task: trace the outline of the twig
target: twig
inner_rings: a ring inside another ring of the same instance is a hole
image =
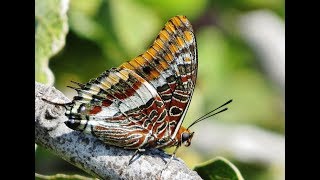
[[[122,149],[104,144],[93,136],[69,129],[64,123],[68,118],[64,115],[65,109],[48,103],[41,99],[44,98],[56,102],[71,102],[64,95],[53,87],[48,86],[35,82],[35,142],[39,145],[47,149],[58,156],[88,173],[95,177],[103,179],[196,179],[201,179],[196,172],[191,170],[179,159],[175,159],[171,161],[168,167],[160,173],[166,162],[170,159],[170,155],[158,149],[151,149],[144,152],[129,165],[128,163],[134,151]]]
[[[39,179],[48,180],[55,180],[60,179],[69,180],[67,179],[72,180],[98,180],[95,178],[89,178],[84,176],[76,175],[68,175],[64,174],[48,175],[43,175],[36,173],[35,172],[35,177]]]

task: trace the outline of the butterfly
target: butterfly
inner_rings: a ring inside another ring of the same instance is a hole
[[[173,146],[177,146],[174,152],[182,145],[189,146],[194,133],[189,130],[192,125],[212,115],[212,111],[197,120],[187,128],[183,127],[182,124],[191,101],[192,96],[195,88],[198,68],[198,56],[196,38],[191,24],[185,16],[175,16],[168,21],[158,35],[151,46],[142,54],[129,61],[125,62],[116,68],[112,68],[104,72],[98,77],[85,84],[74,82],[78,87],[69,87],[75,89],[78,95],[73,98],[72,102],[64,104],[68,119],[65,123],[69,128],[93,135],[102,141],[106,144],[121,147],[127,149],[133,149],[137,150],[135,154],[140,151],[151,148],[156,148],[160,149]],[[230,102],[230,101],[219,107],[219,108]],[[223,109],[217,113],[227,110]]]

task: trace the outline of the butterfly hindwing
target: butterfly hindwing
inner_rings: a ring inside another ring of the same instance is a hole
[[[78,89],[78,96],[74,98],[73,106],[66,114],[69,118],[76,117],[84,123],[84,127],[83,131],[93,134],[106,143],[122,147],[135,149],[147,143],[152,143],[149,138],[153,134],[158,133],[163,134],[168,125],[168,118],[167,111],[161,98],[153,87],[145,80],[133,71],[128,69],[114,68],[104,73],[97,78],[92,80]]]

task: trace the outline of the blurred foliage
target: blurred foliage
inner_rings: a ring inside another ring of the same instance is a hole
[[[66,45],[59,53],[50,60],[49,65],[55,76],[55,86],[71,99],[76,93],[65,86],[70,85],[70,80],[84,83],[100,74],[107,69],[118,66],[122,63],[144,52],[151,44],[168,19],[176,15],[186,15],[190,20],[195,30],[198,46],[199,68],[196,89],[189,109],[184,124],[188,125],[195,119],[215,107],[230,99],[234,100],[230,106],[230,110],[219,117],[219,121],[228,123],[251,124],[273,131],[280,134],[284,134],[284,115],[283,102],[284,98],[279,90],[265,74],[261,67],[258,57],[238,33],[236,25],[237,17],[252,10],[267,9],[277,14],[280,18],[284,19],[284,0],[233,0],[229,1],[217,0],[212,1],[206,0],[179,0],[175,1],[167,0],[158,1],[144,0],[131,1],[127,0],[118,1],[114,0],[71,0],[68,15],[69,32],[66,39]],[[57,158],[43,150],[39,147],[36,153],[36,172],[44,174],[66,173],[53,168],[52,161]],[[269,179],[274,171],[257,164],[249,166],[254,170],[241,172],[245,179]],[[203,161],[203,156],[191,148],[179,148],[178,155],[191,167]],[[47,169],[44,163],[52,164]],[[42,161],[47,158],[46,162]]]
[[[274,180],[279,179],[278,176],[279,178],[278,174],[282,174],[284,172],[280,172],[278,171],[283,171],[285,170],[278,166],[265,165],[254,163],[245,163],[240,161],[234,160],[232,160],[233,163],[239,170],[244,177],[244,179],[255,180],[263,179],[264,180]]]
[[[48,69],[48,63],[49,59],[54,55],[63,47],[65,43],[65,39],[68,29],[67,14],[68,0],[56,0],[47,2],[38,0],[36,0],[35,3],[36,4],[35,9],[35,75],[36,81],[49,84],[53,84],[54,80],[54,77],[50,69]]]

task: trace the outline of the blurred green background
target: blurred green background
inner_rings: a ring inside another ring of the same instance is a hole
[[[159,1],[143,0],[132,1],[128,0],[117,1],[113,0],[70,0],[68,15],[69,31],[66,38],[66,44],[60,52],[49,60],[49,66],[55,77],[54,86],[63,92],[71,99],[76,93],[65,86],[71,85],[70,80],[84,83],[97,76],[107,69],[118,66],[125,61],[129,60],[142,53],[149,47],[166,22],[175,15],[186,15],[192,24],[197,38],[199,65],[196,89],[188,112],[183,124],[187,126],[200,116],[230,99],[234,100],[229,106],[229,110],[213,118],[208,119],[191,128],[195,133],[191,146],[187,148],[183,147],[179,149],[177,156],[186,162],[190,168],[216,156],[224,156],[237,166],[245,179],[284,179],[284,134],[285,130],[284,101],[284,18],[285,11],[283,0],[217,0],[213,1],[207,0],[163,0]],[[38,146],[36,153],[36,172],[42,174],[54,174],[58,173],[75,174],[84,174],[83,172]]]

